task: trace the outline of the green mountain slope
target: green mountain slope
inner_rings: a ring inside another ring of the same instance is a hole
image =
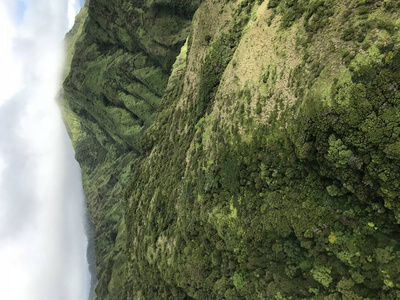
[[[141,153],[140,139],[141,133],[151,123],[167,84],[172,66],[188,34],[191,16],[196,8],[197,1],[182,1],[178,3],[166,1],[99,1],[91,0],[86,3],[76,20],[76,24],[66,38],[67,61],[63,89],[59,96],[64,119],[76,153],[76,157],[82,168],[83,184],[87,200],[89,214],[94,225],[94,238],[98,283],[96,291],[99,299],[123,299],[127,274],[125,225],[123,216],[124,210],[123,194],[135,162]]]
[[[95,230],[95,246],[99,284],[96,290],[98,299],[400,299],[400,205],[400,106],[400,64],[399,1],[307,1],[303,0],[235,1],[210,0],[200,1],[93,1],[87,2],[88,14],[83,29],[79,30],[69,74],[64,84],[64,116],[83,171],[89,211]]]

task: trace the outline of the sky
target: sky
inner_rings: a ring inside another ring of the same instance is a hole
[[[0,300],[74,300],[87,299],[89,290],[88,284],[90,277],[86,260],[87,239],[84,233],[83,222],[85,207],[79,167],[74,158],[74,152],[61,119],[60,113],[54,99],[61,85],[60,77],[63,60],[63,37],[72,25],[76,14],[83,3],[79,0],[0,0],[0,219]]]

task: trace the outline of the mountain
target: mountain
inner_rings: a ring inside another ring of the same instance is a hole
[[[59,99],[66,125],[81,166],[89,213],[92,223],[97,280],[96,299],[400,299],[400,207],[399,203],[400,187],[400,43],[399,1],[341,0],[271,0],[267,1],[185,0],[91,0],[86,3],[67,38],[66,78]]]

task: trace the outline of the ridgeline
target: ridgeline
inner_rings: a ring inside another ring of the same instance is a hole
[[[93,226],[97,281],[92,284],[98,299],[394,299],[400,299],[400,24],[400,1],[338,0],[268,0],[203,0],[91,0],[86,2],[66,40],[67,57],[63,87],[59,97],[64,119],[81,167],[89,214]]]

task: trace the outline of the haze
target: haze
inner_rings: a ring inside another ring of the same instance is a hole
[[[54,99],[61,85],[60,77],[63,62],[63,37],[71,26],[80,6],[79,0],[33,0],[20,1],[10,0],[2,0],[0,6],[0,184],[0,299],[7,300],[75,300],[88,298],[90,277],[86,260],[87,239],[83,230],[84,201],[79,168],[74,159],[74,153],[67,135]]]

